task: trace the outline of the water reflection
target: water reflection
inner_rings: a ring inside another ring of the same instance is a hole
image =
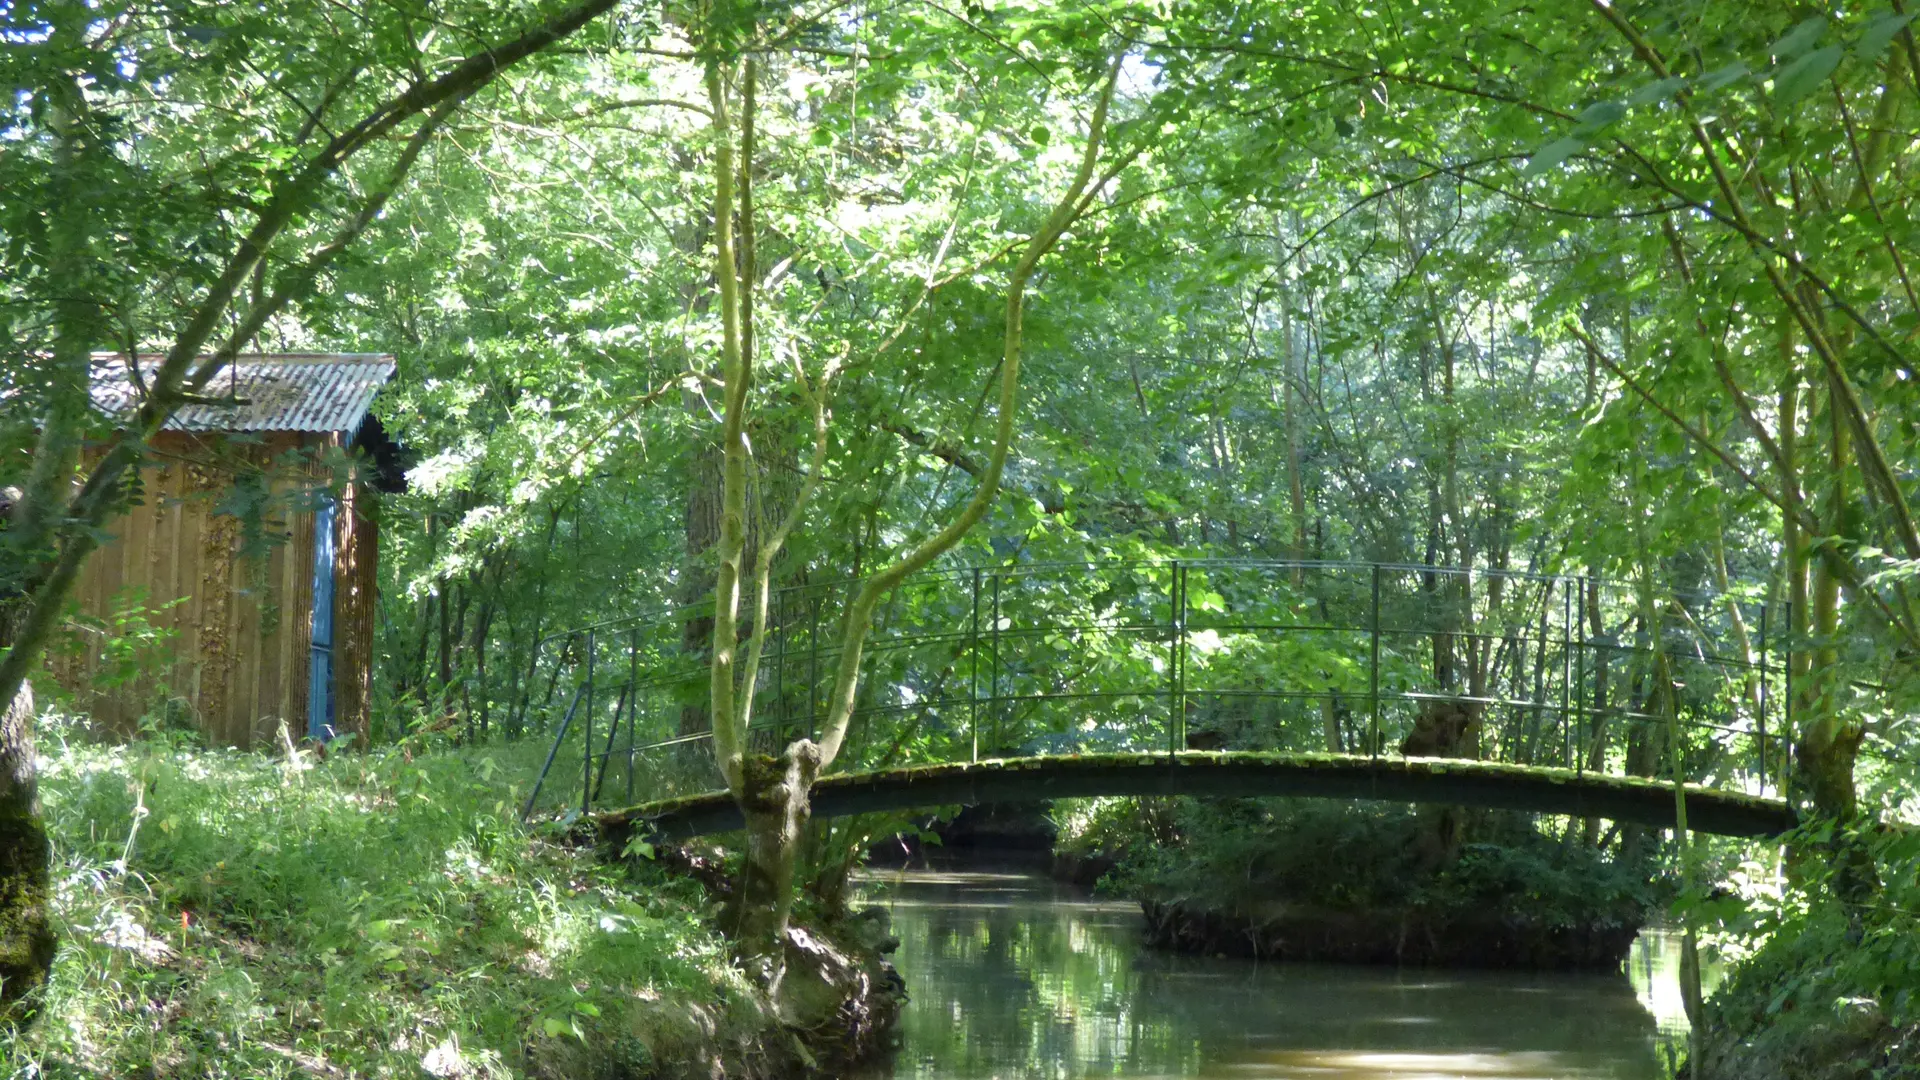
[[[1672,1019],[1642,1006],[1642,999],[1664,1004],[1673,965],[1662,948],[1642,958],[1632,983],[1622,977],[1413,970],[1309,964],[1268,964],[1165,954],[1141,947],[1138,908],[1120,902],[1090,902],[1039,878],[1022,875],[914,871],[874,873],[863,884],[869,900],[890,905],[902,945],[898,960],[911,994],[892,1077],[920,1080],[1076,1080],[1083,1077],[1313,1078],[1317,1080],[1465,1078],[1653,1080],[1662,1075],[1655,1046]]]
[[[1655,1018],[1659,1033],[1665,1040],[1683,1042],[1690,1028],[1685,1012],[1679,978],[1682,950],[1682,935],[1679,931],[1646,930],[1636,941],[1625,968],[1637,998],[1644,1009]],[[1710,997],[1724,976],[1723,968],[1709,955],[1702,955],[1702,995]]]

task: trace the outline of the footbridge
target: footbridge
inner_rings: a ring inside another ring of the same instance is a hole
[[[1099,563],[1017,563],[922,572],[900,585],[877,613],[847,746],[811,796],[815,817],[1091,795],[1280,795],[1496,807],[1672,827],[1679,780],[1692,829],[1747,837],[1784,832],[1795,820],[1786,801],[1792,679],[1785,610],[1749,595],[1666,589],[1650,602],[1633,588],[1590,578],[1418,565],[1208,559]],[[502,711],[507,734],[551,737],[544,768],[522,812],[589,816],[614,835],[642,827],[673,838],[738,828],[739,814],[718,786],[705,707],[710,606],[696,604],[547,635]],[[789,585],[773,595],[750,735],[753,752],[772,753],[795,738],[817,737],[839,652],[837,627],[855,581]]]
[[[1110,754],[1030,757],[868,771],[822,778],[812,791],[811,811],[817,819],[890,811],[924,811],[947,805],[980,805],[1105,795],[1288,796],[1473,806],[1607,819],[1664,828],[1675,827],[1679,799],[1672,783],[1507,763],[1443,758],[1380,758],[1332,753],[1186,752],[1174,754]],[[718,790],[604,813],[595,819],[602,838],[620,847],[635,834],[674,841],[741,828],[742,814],[728,792]],[[1690,784],[1683,789],[1688,823],[1693,831],[1732,836],[1764,837],[1783,833],[1795,825],[1795,814],[1784,800]]]

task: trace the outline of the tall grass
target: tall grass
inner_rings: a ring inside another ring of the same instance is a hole
[[[755,1011],[751,992],[700,919],[701,896],[688,884],[607,867],[556,835],[529,834],[516,820],[534,762],[531,749],[381,750],[316,760],[302,751],[269,756],[196,748],[162,736],[120,747],[62,741],[56,732],[43,751],[42,794],[54,843],[60,951],[38,1024],[0,1045],[12,1075],[254,1077],[562,1075],[584,1057],[625,1056],[634,1069]]]

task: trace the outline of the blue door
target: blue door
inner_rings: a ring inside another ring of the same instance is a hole
[[[333,625],[335,549],[334,530],[336,503],[331,494],[323,497],[314,514],[314,556],[312,598],[308,738],[325,743],[334,736]]]

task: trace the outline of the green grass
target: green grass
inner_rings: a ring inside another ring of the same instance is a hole
[[[11,1074],[120,1077],[471,1076],[575,1076],[580,1060],[619,1057],[646,1072],[722,1030],[757,1023],[756,998],[702,920],[703,897],[688,883],[612,869],[556,836],[529,835],[516,821],[537,748],[342,753],[327,760],[197,749],[162,740],[108,747],[43,739],[42,795],[53,840],[60,950],[41,1015],[29,1032],[0,1043]]]

